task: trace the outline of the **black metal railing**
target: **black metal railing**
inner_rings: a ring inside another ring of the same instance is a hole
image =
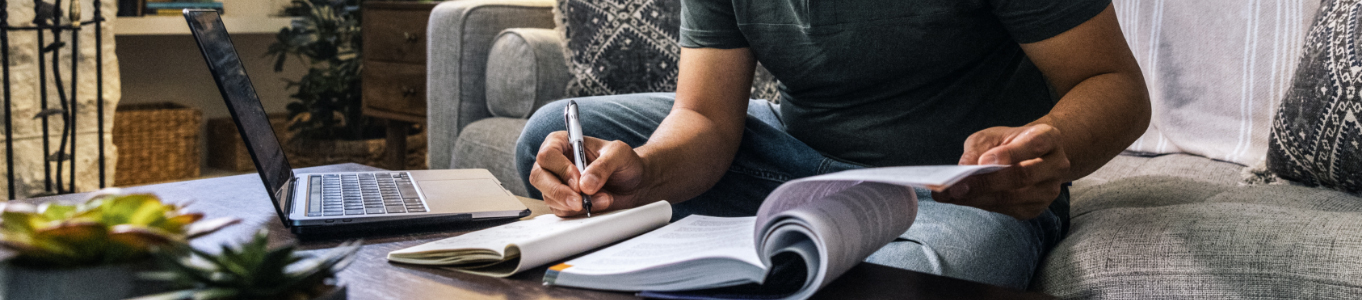
[[[39,112],[31,118],[41,120],[44,178],[44,190],[41,194],[55,194],[70,193],[76,191],[76,164],[78,88],[81,30],[88,25],[94,25],[96,93],[95,97],[98,146],[98,178],[100,188],[106,187],[105,126],[104,117],[102,24],[107,21],[103,18],[101,0],[93,0],[94,15],[90,20],[83,20],[79,0],[72,0],[64,5],[62,0],[45,1],[34,0],[35,17],[28,26],[12,26],[9,18],[8,1],[0,0],[0,55],[3,63],[5,143],[8,186],[8,199],[15,199],[17,190],[13,139],[12,96],[10,41],[12,31],[35,31],[38,45],[37,67],[39,74]],[[69,93],[64,85],[60,65],[60,54],[64,48],[71,52],[69,80],[70,84]],[[51,147],[51,130],[48,119],[59,115],[63,123],[55,152]],[[59,108],[49,108],[50,101],[47,84],[49,70],[45,63],[50,54],[50,69]],[[62,33],[71,32],[70,48],[62,39]],[[46,32],[52,34],[52,40],[49,44],[45,39]]]

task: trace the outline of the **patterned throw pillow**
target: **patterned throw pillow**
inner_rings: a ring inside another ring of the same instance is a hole
[[[1362,136],[1362,99],[1357,95],[1362,85],[1362,56],[1356,51],[1362,44],[1362,26],[1359,21],[1362,4],[1354,0],[1326,0],[1322,4],[1307,37],[1304,53],[1300,61],[1292,86],[1277,112],[1271,133],[1267,161],[1267,169],[1283,178],[1314,186],[1323,186],[1351,193],[1362,193]]]
[[[559,0],[554,11],[558,29],[564,37],[569,70],[573,77],[568,84],[565,96],[574,97],[652,92],[675,92],[680,47],[677,43],[680,20],[680,0]],[[775,80],[766,73],[763,81],[764,68],[759,70],[753,89],[753,98],[775,100],[777,93]]]
[[[559,28],[565,36],[569,70],[574,75],[568,84],[565,96],[572,97],[648,92],[668,92],[675,91],[679,50],[677,42],[680,20],[680,2],[674,0],[560,0],[554,10]]]
[[[765,99],[778,104],[780,101],[779,83],[771,73],[761,65],[759,63],[755,71],[751,95],[751,99]]]

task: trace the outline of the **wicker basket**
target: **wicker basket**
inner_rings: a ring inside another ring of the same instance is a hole
[[[113,142],[117,147],[119,157],[116,168],[115,186],[125,186],[168,181],[198,177],[200,173],[199,135],[202,116],[199,110],[172,103],[148,103],[142,104],[120,105],[116,111],[113,133]]]

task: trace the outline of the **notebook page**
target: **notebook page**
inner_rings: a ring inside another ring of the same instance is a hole
[[[504,272],[471,272],[491,276],[508,276],[525,269],[544,264],[643,233],[666,224],[671,214],[670,205],[664,200],[643,206],[602,214],[589,218],[562,218],[552,215],[543,215],[532,219],[508,224],[390,252],[388,257],[390,261],[423,264],[433,263],[421,260],[421,256],[462,250],[479,249],[493,251],[506,259],[507,249],[512,247],[520,253],[519,265]]]

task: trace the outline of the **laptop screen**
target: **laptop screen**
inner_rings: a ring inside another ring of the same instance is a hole
[[[249,79],[226,30],[217,12],[209,10],[203,11],[185,10],[184,14],[189,24],[190,30],[193,34],[243,139],[281,219],[284,220],[285,213],[288,209],[283,202],[286,184],[293,176],[292,170],[284,154],[261,103]]]

